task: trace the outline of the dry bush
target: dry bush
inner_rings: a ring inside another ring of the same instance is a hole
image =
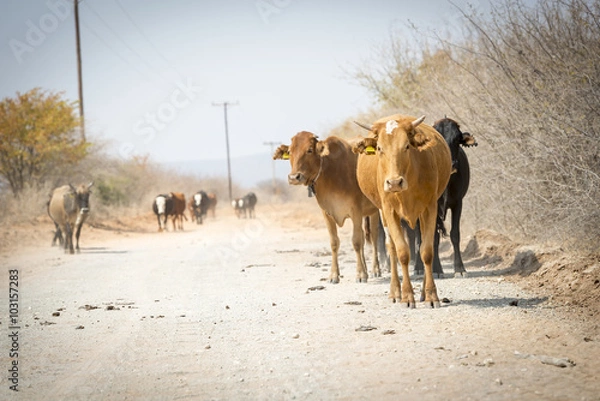
[[[407,40],[399,39],[383,53],[377,68],[366,67],[356,72],[356,78],[376,95],[382,108],[412,115],[426,114],[434,120],[446,114],[456,119],[477,138],[480,147],[467,151],[472,167],[472,184],[463,217],[477,227],[493,228],[515,237],[525,237],[536,240],[555,240],[579,250],[593,250],[600,233],[600,0],[542,0],[534,8],[527,8],[520,0],[496,3],[491,15],[485,18],[473,13],[464,13],[465,38],[458,42],[435,37],[420,41],[421,50],[417,55]]]

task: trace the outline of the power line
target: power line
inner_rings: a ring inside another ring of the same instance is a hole
[[[132,17],[130,13],[123,7],[120,0],[115,0],[117,5],[125,15],[130,22],[137,30],[140,34],[146,41],[162,59],[172,70],[176,72],[179,77],[182,78],[182,75],[177,69],[164,55],[154,44],[148,37],[146,34],[135,21]]]
[[[227,158],[228,178],[229,200],[231,202],[233,198],[232,195],[232,180],[231,176],[230,153],[229,147],[228,126],[228,119],[227,114],[228,106],[234,106],[239,104],[237,101],[233,103],[225,101],[220,103],[214,101],[211,105],[219,107],[223,106],[224,112],[225,134],[226,144]]]
[[[161,73],[156,71],[148,61],[143,57],[132,47],[121,38],[120,36],[106,21],[87,1],[88,8],[102,23],[116,38],[116,39],[132,53],[139,58],[148,69],[155,74],[165,81],[170,83],[168,79],[164,77]]]
[[[133,63],[126,59],[107,42],[93,27],[89,25],[84,21],[82,19],[81,24],[84,26],[101,42],[111,51],[126,64],[130,65],[133,69],[137,71],[143,78],[149,81],[151,80],[146,73],[139,69],[137,65]]]

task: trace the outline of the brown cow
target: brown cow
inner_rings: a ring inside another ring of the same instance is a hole
[[[405,220],[413,230],[419,219],[422,236],[421,257],[425,265],[425,273],[421,300],[434,307],[440,307],[432,269],[434,237],[438,212],[438,200],[444,191],[451,175],[452,167],[450,151],[444,138],[432,127],[422,123],[425,117],[416,118],[399,115],[395,115],[376,121],[371,127],[361,126],[371,131],[371,136],[356,142],[353,149],[360,154],[358,165],[358,179],[361,189],[382,211],[384,222],[389,232],[388,251],[390,255],[392,272],[389,297],[415,308],[415,301],[408,268],[410,256],[409,247],[405,239],[401,225],[401,219]],[[397,266],[398,258],[402,266],[403,281],[400,289]],[[375,149],[376,156],[371,155]]]
[[[289,185],[305,185],[314,193],[325,220],[329,234],[332,253],[332,264],[329,279],[330,283],[338,283],[340,275],[338,261],[338,253],[340,242],[337,232],[337,226],[342,226],[347,218],[351,218],[353,225],[352,243],[357,259],[357,282],[367,282],[368,276],[364,252],[364,235],[362,227],[362,218],[370,215],[371,232],[374,251],[372,274],[376,277],[380,276],[379,260],[377,255],[378,217],[378,209],[360,190],[356,176],[357,158],[348,142],[333,135],[320,142],[313,133],[303,131],[292,137],[290,146],[280,145],[272,159],[290,159],[291,172],[288,176]]]
[[[215,218],[216,209],[217,203],[217,198],[216,194],[212,193],[208,193],[207,196],[207,197],[209,200],[207,211],[210,211],[213,218]]]
[[[182,193],[175,192],[171,192],[170,195],[173,200],[173,209],[172,214],[173,230],[176,231],[177,229],[177,221],[179,221],[179,229],[183,231],[183,219],[187,220],[187,217],[185,215],[186,204],[185,195]]]

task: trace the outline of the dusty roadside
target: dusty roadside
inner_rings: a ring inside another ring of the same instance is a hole
[[[342,229],[342,282],[334,286],[323,281],[329,267],[328,238],[315,205],[258,207],[256,220],[240,220],[225,212],[202,226],[186,225],[186,232],[155,234],[152,220],[143,220],[135,230],[89,230],[80,255],[65,255],[40,239],[0,254],[2,292],[8,294],[9,270],[18,270],[20,295],[19,393],[10,392],[6,374],[0,381],[2,398],[35,400],[58,399],[72,400],[257,399],[355,400],[404,398],[431,400],[493,400],[538,399],[600,400],[598,316],[595,310],[543,294],[554,272],[541,261],[535,272],[523,278],[516,269],[529,254],[504,248],[493,235],[483,236],[467,251],[466,265],[471,274],[465,279],[446,278],[437,281],[439,294],[450,301],[438,309],[406,310],[388,300],[389,275],[362,284],[354,283],[354,257],[349,240],[349,226]],[[7,302],[0,305],[2,335],[0,365],[10,367]],[[598,273],[591,263],[573,285],[583,285],[584,278]],[[544,286],[535,287],[528,281],[536,273]],[[502,251],[509,262],[500,262]],[[574,307],[582,313],[569,313]]]

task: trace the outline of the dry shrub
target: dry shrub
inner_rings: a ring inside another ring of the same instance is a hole
[[[594,250],[600,231],[600,0],[543,0],[529,9],[519,0],[497,2],[490,16],[483,17],[475,13],[464,13],[465,28],[464,39],[452,41],[436,36],[420,41],[421,50],[417,55],[406,39],[399,39],[383,53],[377,68],[363,67],[354,76],[376,95],[383,111],[392,109],[410,115],[427,114],[433,120],[447,115],[456,119],[477,138],[480,147],[467,150],[472,169],[471,188],[466,200],[464,219],[476,228],[491,228],[512,236],[538,240],[556,240],[577,250]]]

